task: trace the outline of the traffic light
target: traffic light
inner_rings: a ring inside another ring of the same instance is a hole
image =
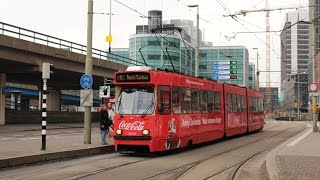
[[[53,71],[50,70],[53,70],[53,64],[47,63],[43,63],[42,68],[42,79],[50,79],[50,74],[53,74]]]
[[[230,75],[230,79],[237,79],[237,75]]]
[[[237,74],[237,70],[231,70],[230,73],[232,75]]]
[[[230,63],[230,70],[238,69],[237,68],[237,61],[235,60],[231,60]]]
[[[233,60],[234,61],[230,61],[230,65],[237,65],[237,61]]]
[[[237,66],[235,65],[231,65],[230,68],[232,70],[237,69]]]

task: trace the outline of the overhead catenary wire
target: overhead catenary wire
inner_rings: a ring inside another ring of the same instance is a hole
[[[118,3],[119,4],[120,4],[125,7],[139,14],[141,16],[139,17],[146,18],[150,18],[137,10],[135,9],[134,9],[131,7],[117,0],[112,0]]]

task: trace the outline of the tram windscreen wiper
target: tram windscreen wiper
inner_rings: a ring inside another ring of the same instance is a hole
[[[118,104],[117,109],[119,110],[117,110],[121,118],[122,116],[123,118],[123,108],[121,100],[122,100],[122,95],[121,93],[120,98],[117,102]]]
[[[154,102],[152,101],[148,107],[143,113],[141,117],[144,118],[142,117],[146,117],[145,116],[150,109],[152,106],[153,108]]]
[[[118,110],[120,117],[123,117],[123,109],[121,101],[118,101]]]

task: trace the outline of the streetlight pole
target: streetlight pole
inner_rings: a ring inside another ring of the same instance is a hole
[[[109,15],[109,35],[111,38],[111,17],[112,15],[111,8],[112,10],[111,5],[112,0],[110,0],[110,4]],[[111,41],[109,41],[109,53],[111,53]]]
[[[315,14],[315,7],[312,3],[310,9],[310,11],[311,19],[310,17],[311,23],[311,29],[310,27],[311,33],[310,31],[312,43],[310,44],[314,47],[311,47],[312,65],[312,81],[318,85],[318,83],[316,77],[316,68],[317,64],[316,59],[317,50],[316,35],[316,28],[315,24],[317,20],[316,21]],[[316,115],[317,109],[317,97],[314,95],[312,95],[312,103],[311,107],[312,111],[313,129],[313,132],[317,132],[318,131]],[[316,1],[311,1],[314,2]]]
[[[199,21],[199,5],[188,5],[188,7],[193,8],[193,7],[197,7],[197,22],[196,37],[197,42],[196,43],[195,59],[195,77],[198,77],[199,75],[199,52],[200,42]]]
[[[259,72],[258,59],[258,48],[252,48],[257,50],[256,63],[257,61],[256,65],[257,63],[257,68],[256,75],[257,77],[256,90],[259,91]]]
[[[89,75],[92,75],[92,39],[93,19],[93,0],[88,0],[88,5],[87,24],[87,52],[85,66],[85,73]],[[85,107],[84,118],[84,144],[91,144],[91,107]]]

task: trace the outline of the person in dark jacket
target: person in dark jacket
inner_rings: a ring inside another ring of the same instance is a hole
[[[107,112],[107,107],[104,103],[101,108],[100,115],[100,124],[101,140],[101,144],[103,145],[107,144],[106,141],[106,135],[108,134],[109,130],[109,126],[112,125],[112,121],[109,119],[108,110]]]

